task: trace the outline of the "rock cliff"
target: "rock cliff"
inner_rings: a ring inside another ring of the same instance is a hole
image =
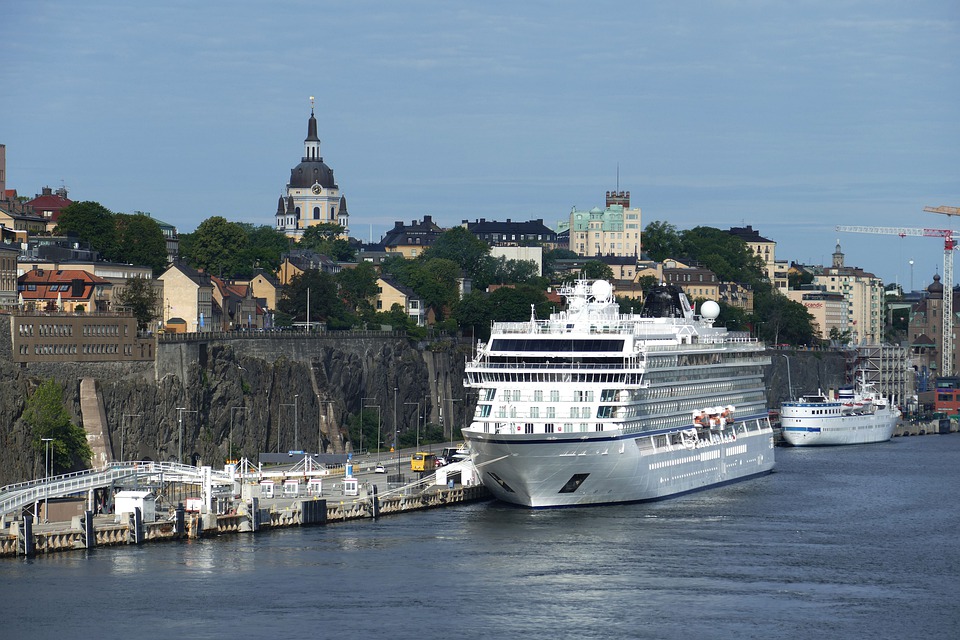
[[[395,432],[416,429],[418,406],[424,423],[447,424],[463,425],[473,410],[473,400],[462,388],[464,364],[470,347],[453,343],[413,344],[402,338],[280,340],[248,340],[210,341],[189,350],[182,345],[159,345],[157,363],[101,364],[66,363],[19,366],[12,362],[9,345],[0,345],[0,486],[36,477],[43,470],[43,458],[31,449],[29,428],[20,420],[28,396],[43,379],[54,378],[65,387],[65,402],[76,423],[81,424],[80,380],[94,379],[106,422],[105,429],[114,458],[130,460],[177,460],[181,453],[184,461],[222,465],[233,443],[233,457],[247,457],[255,462],[260,452],[296,450],[321,451],[336,453],[359,449],[360,443],[349,442],[348,420],[366,405],[378,411],[382,422],[382,440],[389,448]],[[771,408],[787,397],[787,361],[795,394],[838,387],[844,382],[844,359],[834,352],[774,352],[765,376]]]

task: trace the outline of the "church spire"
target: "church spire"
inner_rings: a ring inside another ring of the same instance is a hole
[[[307,137],[304,142],[305,144],[303,161],[312,161],[310,160],[323,161],[320,152],[320,141],[317,131],[317,122],[314,113],[314,97],[310,95],[311,113],[308,123],[308,132]]]

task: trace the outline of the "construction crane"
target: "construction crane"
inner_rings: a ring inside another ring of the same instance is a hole
[[[902,237],[911,236],[934,237],[944,238],[944,247],[943,288],[944,286],[941,344],[941,364],[940,375],[945,377],[953,374],[953,334],[952,329],[953,307],[953,257],[952,253],[957,243],[955,239],[953,230],[947,229],[860,226],[847,226],[841,225],[836,227],[837,232],[850,232],[895,235]],[[949,216],[960,215],[960,208],[942,206],[937,208],[925,207],[924,211],[943,214]]]

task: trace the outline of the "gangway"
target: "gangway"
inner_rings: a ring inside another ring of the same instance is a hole
[[[47,499],[62,497],[111,486],[120,481],[135,480],[139,482],[161,481],[203,485],[207,474],[211,485],[228,485],[234,482],[225,472],[175,463],[146,461],[138,462],[112,463],[102,468],[86,470],[43,479],[13,484],[0,488],[0,521],[11,513],[18,513],[26,506]]]

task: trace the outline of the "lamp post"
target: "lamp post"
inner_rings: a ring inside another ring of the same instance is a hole
[[[378,433],[376,446],[377,450],[377,462],[380,463],[380,452],[381,444],[380,440],[381,436],[381,407],[378,403],[378,405],[364,405],[365,409],[367,406],[371,408],[376,407],[378,412]]]
[[[248,411],[250,409],[247,407],[234,406],[230,408],[230,427],[228,443],[228,449],[227,460],[233,459],[232,435],[234,428],[234,418],[236,410]]]
[[[397,396],[398,388],[394,387],[394,399],[393,422],[395,433],[395,447],[397,454],[397,469],[398,481],[401,473],[400,466],[399,430],[397,420]]]
[[[44,442],[45,452],[45,474],[44,491],[45,495],[44,504],[44,521],[46,521],[48,516],[49,478],[51,465],[50,464],[50,451],[52,444],[53,438],[40,438]]]
[[[419,439],[420,417],[420,403],[419,401],[415,403],[413,402],[407,402],[403,403],[405,407],[408,405],[417,407],[417,413],[415,416],[417,421],[416,424],[416,450],[419,451]]]
[[[284,407],[294,407],[294,404],[290,403],[281,403],[278,407],[278,411],[277,428],[278,432],[277,439],[277,453],[280,453],[281,449],[281,421],[280,410]]]
[[[295,426],[295,433],[294,450],[300,450],[298,443],[298,402],[299,394],[295,394],[294,410]]]
[[[124,443],[125,439],[124,420],[127,418],[142,417],[142,414],[122,414],[121,423],[121,436],[120,449],[121,457],[120,462],[125,462],[124,453]]]
[[[198,410],[188,410],[183,407],[177,407],[178,415],[179,434],[178,441],[178,463],[183,465],[182,456],[182,449],[183,427],[182,415],[184,412],[197,414]]]

